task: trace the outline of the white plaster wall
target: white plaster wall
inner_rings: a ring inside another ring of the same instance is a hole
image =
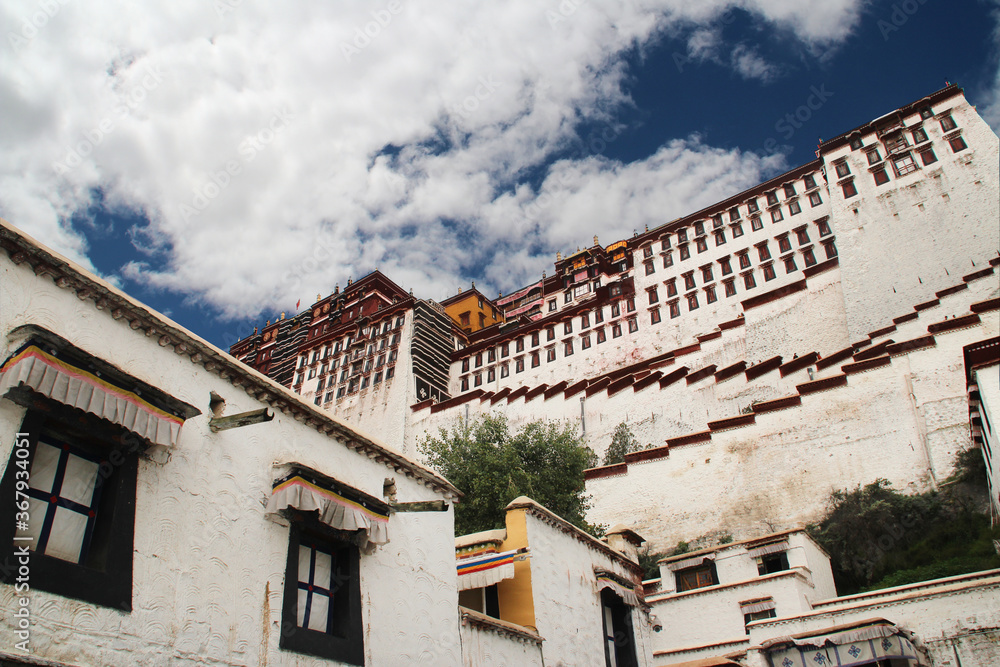
[[[913,305],[933,298],[933,292],[950,286],[997,254],[1000,238],[1000,140],[960,94],[932,108],[935,114],[950,110],[969,147],[955,154],[944,140],[939,121],[927,118],[923,123],[939,161],[898,179],[889,166],[890,182],[876,188],[863,151],[851,151],[848,145],[823,156],[831,183],[832,217],[836,223],[850,336],[855,342],[881,326],[886,314],[891,318],[911,311]],[[846,155],[859,193],[846,201],[835,182],[836,174],[831,161]],[[908,128],[920,121],[916,112],[904,119]],[[865,146],[876,144],[874,133],[863,137]]]
[[[821,600],[833,598],[837,595],[829,555],[815,542],[804,533],[794,533],[789,536],[790,549],[788,553],[790,566],[795,567],[803,567],[809,570],[815,593],[815,599]]]
[[[528,543],[531,549],[530,565],[536,624],[539,634],[546,639],[543,646],[546,665],[550,667],[567,667],[575,665],[604,665],[604,640],[600,599],[594,568],[599,567],[613,572],[630,580],[632,575],[618,561],[588,546],[528,513],[527,518]],[[648,620],[642,612],[632,608],[633,633],[639,665],[651,665],[650,630]]]
[[[212,434],[208,428],[210,390],[226,399],[226,415],[264,407],[239,389],[119,321],[44,277],[36,277],[27,263],[15,267],[3,252],[0,256],[0,318],[4,333],[19,325],[33,323],[53,331],[88,352],[204,411],[186,422],[170,455],[140,459],[136,502],[133,611],[126,614],[36,590],[32,590],[32,647],[36,656],[81,665],[314,665],[330,663],[278,649],[288,529],[264,518],[264,504],[271,490],[272,461],[295,459],[379,498],[385,477],[395,477],[400,501],[433,500],[438,494],[278,412],[272,422]],[[367,664],[458,664],[461,660],[457,616],[457,579],[453,564],[453,513],[395,514],[390,521],[391,542],[360,561]],[[0,431],[10,434],[19,427],[23,410],[0,399]],[[0,621],[0,643],[13,646],[13,625],[8,617]],[[13,609],[14,588],[0,585],[0,608]],[[5,467],[11,450],[10,438],[0,440],[0,459]],[[4,357],[13,350],[6,339],[2,340]]]
[[[466,667],[544,667],[543,652],[541,647],[533,643],[511,638],[490,630],[484,630],[467,623],[461,629],[461,636],[463,663]]]
[[[541,395],[527,402],[522,397],[509,404],[505,398],[495,405],[478,399],[432,415],[429,408],[412,414],[413,437],[451,425],[459,415],[473,417],[492,412],[505,414],[515,428],[535,419],[567,420],[580,426],[582,398],[584,407],[585,443],[602,457],[616,426],[625,420],[642,445],[662,446],[665,439],[704,430],[708,421],[736,416],[752,403],[795,394],[797,385],[811,380],[806,368],[783,377],[776,369],[748,383],[742,374],[717,384],[711,377],[690,385],[683,379],[662,390],[655,384],[637,393],[630,387],[610,397],[603,390],[587,398],[583,392],[566,399],[561,392],[546,401]],[[685,365],[695,371],[713,363],[720,369],[745,358],[756,363],[780,353],[785,361],[815,351],[826,357],[848,346],[845,327],[837,327],[837,270],[832,270],[809,279],[820,286],[748,311],[746,326],[723,331],[720,338],[704,342],[700,351],[683,356],[661,369],[665,374]],[[955,451],[969,442],[959,433],[967,422],[961,349],[947,341],[972,342],[961,332],[939,333],[936,353],[917,353],[918,369],[909,375],[919,403],[927,403],[925,411],[935,416],[920,441],[935,451],[946,473]],[[898,342],[926,335],[928,324],[968,313],[968,304],[997,297],[996,275],[971,282],[969,289],[942,298],[940,305],[921,312],[919,317],[887,336]],[[1000,323],[996,310],[982,314],[981,337],[990,337]],[[838,374],[848,360],[814,373],[816,378]],[[762,336],[774,345],[770,350],[748,343]],[[831,326],[823,326],[823,313],[834,320]],[[756,346],[755,355],[747,349]]]
[[[838,599],[817,606],[814,612],[798,618],[785,618],[756,622],[751,627],[751,643],[758,644],[776,637],[811,631],[820,631],[833,626],[879,617],[915,634],[929,651],[933,666],[942,667],[993,667],[1000,662],[1000,577],[995,569],[990,573],[959,576]]]
[[[651,613],[655,614],[663,624],[663,630],[652,635],[654,652],[692,648],[712,643],[734,641],[745,637],[744,617],[739,602],[766,597],[773,598],[778,616],[803,613],[811,609],[810,600],[817,598],[807,571],[797,568],[784,573],[758,577],[755,569],[753,579],[744,580],[740,585],[725,585],[662,597],[650,597]],[[657,657],[657,665],[693,659],[688,655],[683,654],[671,658]]]
[[[748,310],[745,314],[747,347],[746,356],[748,363],[758,363],[781,354],[784,362],[790,361],[795,354],[802,356],[811,352],[829,353],[840,350],[850,345],[841,286],[841,269],[835,268],[807,278],[808,289]]]

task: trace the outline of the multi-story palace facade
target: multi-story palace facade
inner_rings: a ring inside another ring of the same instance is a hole
[[[362,429],[379,429],[391,445],[412,455],[420,437],[462,419],[500,410],[515,424],[541,418],[573,420],[596,453],[602,454],[616,425],[625,421],[648,449],[624,464],[591,470],[587,487],[594,495],[593,520],[612,525],[630,517],[652,541],[664,542],[705,532],[699,494],[726,491],[732,500],[709,509],[744,518],[712,522],[716,530],[738,535],[815,517],[830,490],[885,477],[912,489],[932,487],[948,474],[955,451],[973,445],[963,348],[999,335],[997,266],[1000,243],[1000,140],[953,84],[819,145],[815,159],[697,212],[603,247],[599,242],[557,260],[552,274],[492,302],[476,290],[447,300],[445,305],[413,297],[377,271],[231,347],[231,354]],[[751,443],[730,442],[719,452],[720,432],[746,432],[754,431]],[[813,448],[834,430],[840,440],[821,455]],[[732,484],[733,470],[756,470],[745,484]],[[670,450],[691,457],[681,470],[668,456]],[[826,474],[804,474],[826,456]],[[802,430],[788,433],[789,421],[804,420]],[[672,480],[670,493],[657,488],[664,476]],[[996,484],[990,492],[1000,515]],[[780,441],[769,450],[754,443]]]

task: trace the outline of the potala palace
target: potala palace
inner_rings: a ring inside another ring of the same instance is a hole
[[[887,478],[898,490],[935,490],[950,476],[956,453],[978,447],[986,463],[993,520],[1000,514],[1000,145],[1000,140],[953,85],[819,144],[816,159],[697,212],[623,239],[589,239],[524,288],[492,299],[473,286],[439,302],[418,297],[377,271],[322,296],[300,313],[276,319],[225,352],[4,222],[0,222],[0,331],[5,349],[0,374],[0,535],[0,665],[155,665],[396,665],[853,667],[986,666],[1000,664],[1000,569],[838,597],[828,555],[802,526],[821,517],[831,492]],[[489,413],[503,413],[514,426],[540,419],[570,420],[599,456],[624,421],[645,447],[586,473],[591,522],[608,528],[598,540],[527,496],[511,500],[500,529],[456,537],[453,507],[464,491],[418,460],[422,436]],[[644,581],[638,555],[644,544],[664,552],[683,539],[694,549],[659,561],[659,578]]]

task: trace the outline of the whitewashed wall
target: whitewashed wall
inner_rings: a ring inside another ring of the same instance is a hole
[[[50,330],[84,350],[204,411],[184,424],[177,445],[167,455],[140,459],[136,500],[133,611],[126,614],[33,589],[30,602],[34,621],[31,644],[36,657],[82,665],[317,665],[329,662],[278,649],[288,529],[265,518],[263,505],[270,492],[273,460],[298,460],[379,498],[385,477],[395,477],[400,502],[438,499],[438,494],[279,412],[272,422],[212,434],[208,428],[210,390],[226,399],[226,415],[265,407],[239,389],[137,331],[69,291],[55,286],[50,278],[36,276],[27,263],[16,266],[0,252],[0,320],[4,333],[29,322]],[[457,579],[454,567],[453,513],[398,514],[390,519],[391,542],[361,560],[361,585],[364,614],[366,665],[461,663],[457,614]],[[24,409],[0,399],[0,462],[6,466],[12,448],[10,435],[19,428]],[[0,619],[0,645],[14,646],[11,617]],[[14,588],[0,585],[0,609],[14,609]],[[3,357],[13,351],[6,338],[0,340]]]
[[[568,667],[572,665],[604,665],[604,640],[600,594],[596,584],[595,567],[603,568],[628,579],[632,576],[619,561],[581,542],[528,512],[527,519],[528,542],[531,549],[530,565],[536,624],[539,634],[545,638],[544,648],[545,664],[551,667]],[[632,615],[636,654],[640,665],[652,665],[649,621],[642,612],[633,608]]]
[[[939,161],[921,168],[897,179],[889,166],[890,183],[875,187],[863,150],[853,151],[846,145],[823,156],[831,183],[832,217],[836,224],[850,337],[855,342],[880,326],[887,313],[891,317],[908,312],[915,304],[932,299],[934,292],[953,285],[959,277],[985,266],[988,259],[997,256],[1000,245],[1000,140],[961,94],[932,107],[935,115],[950,110],[969,147],[955,154],[946,142],[938,119],[924,119],[923,124]],[[846,200],[835,183],[837,177],[831,161],[846,156],[857,185],[858,195]],[[907,127],[914,127],[921,119],[917,112],[904,118]],[[861,137],[866,147],[876,144],[874,132]]]
[[[463,664],[468,667],[545,667],[542,648],[534,643],[512,638],[494,631],[469,624],[464,624],[461,629]]]
[[[984,414],[982,430],[990,485],[990,497],[995,515],[1000,516],[1000,434],[997,430],[1000,426],[1000,365],[996,364],[976,370],[975,378],[980,394],[980,409]]]
[[[731,533],[737,540],[815,520],[822,514],[831,491],[868,483],[882,476],[904,491],[925,491],[951,474],[955,452],[971,445],[961,348],[970,343],[996,336],[1000,325],[997,311],[989,311],[975,327],[936,334],[936,346],[893,357],[891,365],[848,376],[848,385],[803,396],[801,406],[758,415],[754,425],[713,433],[711,441],[672,448],[668,457],[645,463],[629,464],[625,475],[589,480],[586,490],[594,496],[588,521],[610,525],[626,521],[657,547],[671,547],[679,540],[711,544],[720,533]]]
[[[803,532],[793,532],[783,537],[789,544],[787,554],[790,570],[769,575],[759,576],[755,558],[749,557],[747,545],[736,543],[713,550],[719,586],[680,593],[676,593],[675,574],[661,564],[661,592],[647,598],[652,610],[663,624],[664,631],[651,635],[656,664],[663,665],[724,653],[728,650],[710,649],[706,645],[739,640],[744,634],[744,619],[739,602],[769,597],[774,600],[777,615],[783,617],[809,612],[812,603],[834,597],[836,593],[828,556]]]

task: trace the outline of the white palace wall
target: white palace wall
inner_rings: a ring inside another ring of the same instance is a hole
[[[1000,139],[961,95],[935,106],[933,118],[922,119],[917,112],[906,117],[904,135],[919,126],[926,131],[939,161],[878,187],[873,182],[864,150],[852,150],[846,145],[824,156],[832,190],[836,189],[832,161],[846,158],[860,195],[847,199],[834,192],[832,216],[836,223],[850,336],[855,341],[877,328],[886,310],[903,312],[934,292],[953,285],[956,278],[986,265],[987,260],[999,254],[1000,238]],[[969,147],[956,154],[942,138],[959,131]],[[950,114],[958,128],[948,133],[942,130],[941,119]],[[861,136],[866,147],[878,144],[874,132]]]
[[[831,491],[886,478],[898,489],[923,492],[950,475],[956,451],[971,446],[962,351],[965,345],[996,336],[1000,328],[996,302],[989,311],[980,313],[977,324],[933,334],[933,346],[876,358],[871,369],[854,366],[845,377],[840,369],[857,362],[849,358],[815,374],[812,384],[805,368],[783,379],[803,386],[783,393],[802,402],[773,412],[767,404],[756,406],[752,423],[730,428],[724,423],[710,429],[706,420],[686,433],[702,433],[701,438],[667,447],[654,460],[628,462],[624,470],[608,469],[609,476],[588,479],[587,489],[594,497],[588,520],[609,525],[628,521],[658,548],[673,546],[678,540],[708,542],[726,532],[739,539],[817,519],[823,511]],[[993,274],[973,293],[985,291],[998,298]],[[649,387],[636,395],[637,400],[652,403],[657,388]],[[739,376],[718,385],[748,384]],[[926,336],[928,323],[940,320],[920,317]],[[817,391],[825,381],[834,385]]]

